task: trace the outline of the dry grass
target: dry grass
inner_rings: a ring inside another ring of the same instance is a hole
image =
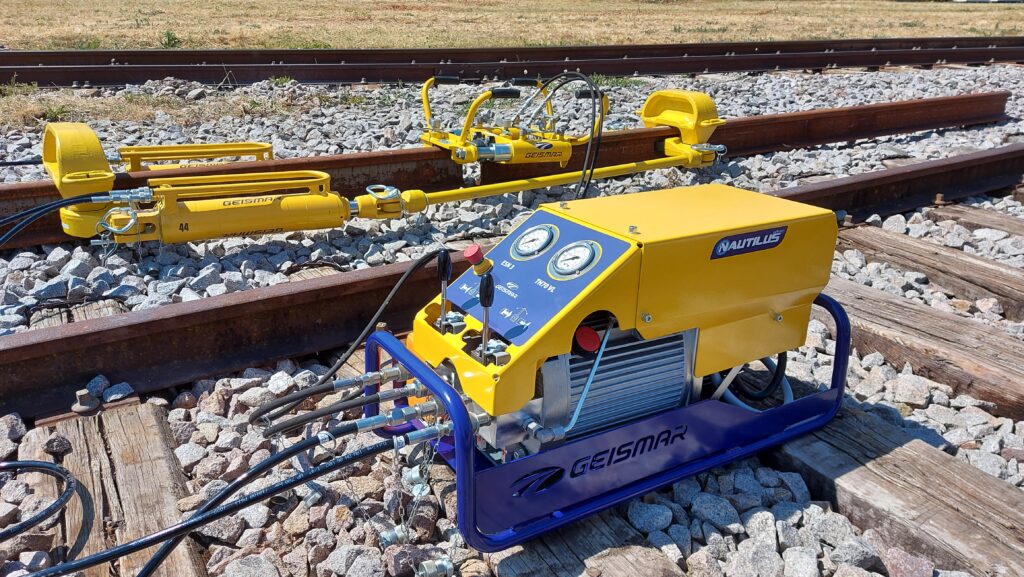
[[[34,86],[21,84],[13,85],[0,85],[0,129],[34,129],[46,122],[61,121],[90,122],[100,120],[141,122],[153,119],[158,111],[168,115],[181,125],[187,126],[218,119],[223,116],[241,116],[250,114],[264,116],[307,110],[320,103],[314,99],[290,100],[280,97],[256,97],[233,93],[216,94],[195,103],[173,95],[130,94],[110,97],[83,96],[83,91],[70,89],[52,90],[40,90]]]
[[[1024,29],[1024,12],[1019,5],[963,4],[882,0],[640,0],[547,0],[408,1],[346,0],[182,0],[173,4],[162,0],[8,0],[8,8],[0,12],[0,43],[19,49],[178,47],[268,47],[291,48],[368,47],[448,47],[494,45],[532,46],[619,43],[665,43],[707,41],[955,35],[1019,35]]]

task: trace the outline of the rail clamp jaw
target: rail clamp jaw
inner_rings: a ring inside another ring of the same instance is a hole
[[[707,144],[717,127],[726,123],[718,115],[716,107],[709,95],[694,91],[672,90],[660,90],[651,94],[638,112],[644,125],[648,127],[668,126],[679,130],[679,136],[666,139],[664,143],[666,156],[685,156],[691,159],[684,166],[691,168],[699,168],[712,164],[718,155],[724,153],[724,148]]]

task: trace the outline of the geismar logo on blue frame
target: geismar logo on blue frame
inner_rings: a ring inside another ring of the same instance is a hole
[[[712,252],[711,259],[715,259],[733,256],[776,247],[781,243],[788,227],[783,227],[761,230],[724,237],[716,243]]]

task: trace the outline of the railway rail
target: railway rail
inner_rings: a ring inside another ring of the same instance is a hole
[[[1009,92],[996,91],[974,94],[732,119],[715,133],[715,142],[727,146],[730,156],[742,156],[908,132],[985,124],[1004,120]],[[401,188],[433,189],[460,186],[464,179],[460,168],[449,161],[447,153],[434,147],[237,163],[229,166],[202,166],[161,171],[161,176],[194,176],[229,173],[298,170],[321,170],[331,175],[333,188],[347,197],[359,193],[370,184],[384,183]],[[667,138],[675,136],[671,128],[646,128],[611,132],[604,134],[598,167],[646,159]],[[50,179],[0,185],[0,218],[57,199],[59,194]],[[57,216],[41,219],[12,241],[6,248],[67,241],[71,238],[63,234]],[[481,168],[481,183],[485,184],[548,174],[554,169],[549,165],[508,165],[484,164]],[[116,186],[124,188],[144,186],[152,172],[140,171],[117,174]],[[567,169],[578,171],[583,154],[574,154]]]
[[[1018,37],[952,37],[879,39],[608,46],[456,49],[308,50],[176,50],[16,51],[0,52],[0,82],[25,82],[48,86],[116,86],[169,77],[219,85],[249,84],[275,77],[289,77],[304,83],[419,82],[436,75],[458,75],[467,80],[506,79],[523,76],[548,76],[567,70],[613,76],[723,72],[762,72],[778,70],[819,70],[841,67],[928,66],[943,64],[981,64],[1024,61],[1024,42]]]

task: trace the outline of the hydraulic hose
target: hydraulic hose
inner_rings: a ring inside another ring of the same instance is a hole
[[[0,219],[0,226],[6,225],[17,220],[23,219],[0,237],[0,247],[36,220],[55,210],[65,207],[90,202],[105,202],[111,200],[107,195],[86,194],[73,197],[59,199]]]
[[[251,414],[249,418],[250,424],[254,424],[259,420],[270,421],[290,412],[304,400],[319,393],[328,392],[334,389],[334,385],[330,381],[338,371],[351,357],[362,343],[375,328],[381,317],[401,288],[413,274],[443,252],[447,253],[446,249],[442,247],[425,254],[415,261],[400,278],[361,332],[351,343],[349,347],[317,382],[313,386],[277,400],[260,407]],[[351,396],[347,396],[342,400],[348,400],[359,395],[359,391],[353,391]]]
[[[780,386],[785,375],[787,360],[787,352],[783,351],[778,354],[777,359],[776,366],[769,384],[762,389],[758,390],[749,387],[749,385],[741,381],[737,382],[737,390],[742,396],[752,400],[763,400],[773,395]]]
[[[233,501],[225,505],[191,517],[187,520],[146,536],[80,559],[62,564],[34,573],[32,577],[57,577],[109,562],[174,538],[183,537],[198,528],[278,494],[299,486],[310,480],[324,475],[353,463],[379,454],[395,447],[396,439],[392,438],[326,462],[307,471]]]
[[[59,479],[64,483],[64,489],[52,503],[28,519],[7,527],[0,531],[0,543],[16,536],[36,526],[57,512],[65,506],[77,489],[78,482],[71,473],[61,466],[52,463],[41,461],[11,461],[7,462],[0,462],[0,471],[37,472]]]
[[[323,443],[325,439],[331,439],[356,432],[357,428],[354,422],[348,422],[328,430],[318,436],[313,436],[285,448],[281,451],[271,456],[249,469],[207,501],[194,513],[193,517],[206,513],[221,504],[244,486],[267,472],[277,465]],[[181,541],[185,538],[184,534],[166,541],[142,568],[136,577],[147,577],[152,574]]]
[[[346,410],[359,407],[380,401],[380,394],[376,394],[368,396],[357,396],[353,398],[340,401],[324,407],[275,424],[265,429],[262,434],[266,438],[270,438],[279,433],[288,433],[322,417],[339,413]]]
[[[29,165],[38,165],[42,164],[42,157],[30,157],[22,159],[14,160],[8,160],[0,161],[0,167],[26,166]]]

